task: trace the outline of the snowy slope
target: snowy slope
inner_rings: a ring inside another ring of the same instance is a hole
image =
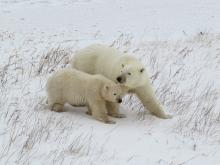
[[[218,165],[220,161],[220,101],[219,97],[220,91],[220,16],[220,3],[216,0],[192,0],[180,1],[168,0],[164,1],[124,0],[66,0],[62,1],[56,0],[12,0],[6,1],[0,0],[0,88],[1,92],[0,99],[0,164],[99,164],[120,165],[125,164],[134,165],[159,164],[163,165],[192,164]],[[128,116],[124,119],[114,119],[118,122],[114,125],[109,125],[98,122],[85,114],[86,109],[66,106],[67,112],[61,113],[51,112],[45,104],[45,96],[44,87],[46,79],[50,73],[62,67],[68,67],[68,60],[78,49],[92,43],[103,43],[133,54],[143,62],[151,75],[152,83],[159,99],[163,104],[166,111],[174,115],[174,119],[166,120],[159,119],[146,112],[135,96],[127,96],[121,106],[121,111]]]

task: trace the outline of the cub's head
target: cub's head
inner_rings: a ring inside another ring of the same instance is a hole
[[[115,102],[120,103],[122,102],[122,90],[119,84],[115,84],[114,82],[109,82],[104,84],[101,94],[102,92],[102,97],[106,100],[111,102]]]
[[[130,88],[135,88],[141,86],[145,83],[147,78],[147,74],[144,67],[140,62],[136,61],[133,63],[128,64],[122,63],[120,65],[120,72],[116,77],[116,81],[121,84]]]

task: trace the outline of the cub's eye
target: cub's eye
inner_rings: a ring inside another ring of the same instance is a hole
[[[144,68],[143,67],[140,71],[141,73],[144,72]]]
[[[117,95],[115,92],[114,95]]]
[[[128,74],[129,75],[131,75],[130,71]]]

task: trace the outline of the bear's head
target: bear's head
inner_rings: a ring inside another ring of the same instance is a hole
[[[101,93],[103,98],[108,101],[113,102],[121,103],[122,101],[122,90],[119,84],[115,84],[114,82],[111,83],[107,82],[109,83],[105,83],[104,85]]]
[[[119,72],[117,76],[116,74],[116,82],[120,83],[121,84],[130,88],[135,88],[143,85],[147,80],[148,75],[147,74],[144,67],[139,61],[135,60],[135,61],[126,64],[126,61],[124,64],[123,61],[120,65],[120,69],[117,69],[120,73]]]

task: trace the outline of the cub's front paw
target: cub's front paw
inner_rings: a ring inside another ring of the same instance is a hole
[[[117,118],[125,118],[127,116],[124,114],[107,114],[110,116]]]
[[[112,120],[108,120],[104,122],[107,124],[116,124],[116,122]]]

